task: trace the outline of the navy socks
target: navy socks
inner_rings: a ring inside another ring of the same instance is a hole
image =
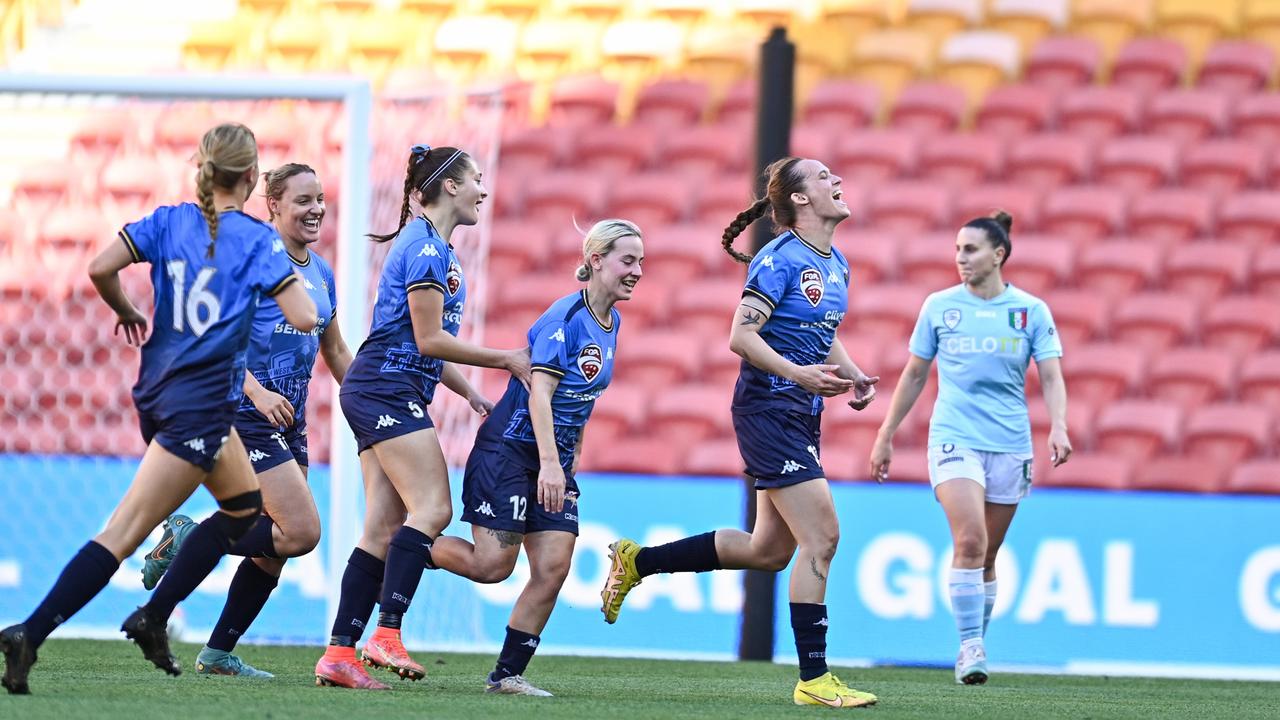
[[[38,647],[58,625],[64,622],[81,609],[107,585],[120,563],[105,547],[91,540],[79,550],[68,563],[49,592],[32,614],[25,621],[28,637],[33,647]]]
[[[798,654],[801,681],[807,681],[820,677],[828,671],[826,659],[826,639],[828,622],[825,604],[801,603],[790,603],[791,622]]]
[[[387,557],[380,604],[382,614],[379,625],[389,627],[398,627],[400,618],[408,609],[426,566],[431,560],[430,552],[433,541],[428,535],[408,526],[402,526],[391,539]]]
[[[701,572],[722,569],[715,547],[715,532],[713,531],[657,546],[643,548],[637,553],[635,561],[637,572],[643,577],[658,573],[693,572]]]
[[[539,636],[514,629],[508,626],[503,646],[494,671],[491,675],[492,680],[499,681],[506,677],[523,674],[532,658],[540,642]]]
[[[263,570],[249,558],[244,558],[231,582],[223,611],[207,644],[212,649],[230,652],[261,611],[278,582],[278,578]]]
[[[338,612],[331,630],[330,645],[353,647],[360,639],[379,596],[386,567],[385,562],[357,547],[352,552],[341,581],[341,591]]]

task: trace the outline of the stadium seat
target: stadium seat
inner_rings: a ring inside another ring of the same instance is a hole
[[[990,29],[956,33],[942,42],[936,74],[938,80],[962,88],[970,107],[976,106],[990,90],[1006,80],[1017,76],[1021,63],[1021,50],[1017,36]]]
[[[804,124],[799,124],[793,127],[793,132],[790,142],[789,154],[804,158],[812,158],[827,162],[831,157],[832,146],[834,142],[837,131],[831,131],[824,127]]]
[[[1227,492],[1246,494],[1280,495],[1280,460],[1255,460],[1240,464],[1235,468],[1224,487]]]
[[[654,430],[672,446],[687,449],[704,439],[715,436],[724,437],[732,433],[730,410],[733,387],[716,387],[703,384],[692,384],[680,386],[668,386],[653,398],[649,415],[649,427]]]
[[[1063,188],[1047,193],[1039,226],[1042,232],[1056,234],[1085,242],[1114,234],[1124,227],[1127,199],[1123,194],[1102,186],[1083,185]]]
[[[585,446],[589,447],[593,444],[599,444],[606,438],[615,439],[624,437],[632,433],[642,434],[648,417],[648,410],[653,394],[648,388],[619,374],[609,388],[596,402],[592,411],[589,432],[593,438],[586,441]],[[619,362],[623,361],[626,353],[633,348],[623,348],[619,347]]]
[[[677,172],[653,172],[627,175],[625,182],[614,183],[610,189],[604,212],[606,216],[626,218],[639,225],[642,230],[678,222],[684,219],[693,196],[693,184],[684,174]]]
[[[255,26],[259,21],[250,13],[241,12],[225,19],[204,21],[193,25],[188,36],[182,44],[182,63],[185,68],[195,71],[220,71],[238,61],[240,53],[250,45],[249,41],[255,34]]]
[[[1050,36],[1036,45],[1027,61],[1023,81],[1053,93],[1058,93],[1070,88],[1088,85],[1094,81],[1102,58],[1102,48],[1091,38],[1063,36],[1057,37]]]
[[[759,30],[741,23],[716,21],[698,24],[687,34],[685,46],[685,59],[682,76],[705,82],[711,87],[713,97],[720,97],[726,90],[745,81],[756,58],[760,37]]]
[[[1083,249],[1078,260],[1076,279],[1080,287],[1094,292],[1114,302],[1144,288],[1155,281],[1162,267],[1163,254],[1158,244],[1142,241],[1110,240]]]
[[[871,83],[878,87],[884,100],[890,102],[895,99],[901,88],[916,78],[924,75],[931,69],[934,52],[934,40],[926,33],[902,29],[886,29],[867,33],[854,42],[850,62],[850,71],[854,77],[862,81]]]
[[[1178,457],[1160,457],[1140,465],[1132,480],[1132,489],[1192,493],[1215,493],[1221,491],[1227,469],[1219,463],[1204,458],[1189,456]]]
[[[955,132],[963,120],[966,107],[966,98],[961,90],[953,86],[941,83],[919,82],[904,87],[890,114],[889,123],[896,128],[924,133]]]
[[[1275,70],[1275,60],[1274,51],[1266,45],[1249,41],[1230,40],[1216,43],[1209,51],[1200,69],[1197,86],[1207,89],[1222,91],[1234,96],[1261,91],[1269,86]]]
[[[1003,270],[1003,276],[1018,287],[1039,297],[1061,284],[1065,284],[1073,274],[1077,249],[1070,240],[1017,234],[1015,225],[1016,252]]]
[[[566,294],[571,287],[566,273],[553,271],[536,275],[529,275],[522,277],[520,283],[508,283],[495,288],[495,302],[489,307],[494,320],[503,322],[509,325],[529,327],[551,303]]]
[[[318,15],[309,13],[291,13],[275,18],[267,31],[263,58],[266,70],[276,73],[297,73],[326,68],[330,60],[328,47],[324,40],[329,34],[329,29]]]
[[[1198,408],[1189,414],[1183,437],[1186,454],[1209,459],[1223,466],[1231,466],[1260,454],[1269,449],[1274,413],[1266,406],[1250,404],[1220,403]]]
[[[1218,234],[1222,239],[1255,247],[1274,242],[1280,237],[1280,193],[1267,191],[1247,191],[1227,196],[1220,207],[1217,226]]]
[[[1062,361],[1065,375],[1068,379],[1072,398],[1078,397],[1086,403],[1096,407],[1102,407],[1138,388],[1145,374],[1147,367],[1146,355],[1141,348],[1119,343],[1085,343],[1066,347]],[[1059,317],[1070,313],[1069,306],[1054,302],[1049,306],[1060,329],[1063,321]]]
[[[878,185],[872,188],[868,205],[869,217],[868,224],[878,229],[899,234],[919,232],[944,227],[951,216],[949,191],[944,185],[914,182],[897,182]]]
[[[1238,0],[1218,0],[1208,3],[1197,0],[1156,0],[1156,31],[1164,36],[1173,38],[1187,47],[1192,57],[1197,60],[1204,57],[1208,48],[1220,38],[1232,34],[1237,30],[1242,2]]]
[[[1008,182],[1043,190],[1071,184],[1086,176],[1089,171],[1092,152],[1088,142],[1081,138],[1061,133],[1046,133],[1017,139],[1012,142],[1006,168]]]
[[[1170,243],[1188,240],[1194,237],[1207,235],[1212,224],[1214,205],[1211,197],[1204,192],[1170,188],[1165,188],[1137,194],[1129,207],[1128,229],[1131,234],[1152,241]]]
[[[871,342],[870,338],[878,338],[897,347],[902,347],[913,329],[924,299],[937,288],[901,283],[877,285],[874,290],[869,288],[865,291],[852,293],[850,300],[850,311],[844,323],[852,326],[848,337],[868,338],[863,342]]]
[[[1061,340],[1069,355],[1073,355],[1080,346],[1092,338],[1100,337],[1105,334],[1110,316],[1110,309],[1108,301],[1097,293],[1083,290],[1057,289],[1045,293],[1042,297],[1050,307]],[[1016,277],[1014,266],[1010,266],[1010,278]]]
[[[1175,403],[1185,411],[1190,411],[1197,407],[1224,397],[1233,389],[1238,358],[1228,352],[1206,347],[1177,348],[1154,355],[1146,383],[1151,398]]]
[[[1118,49],[1149,26],[1152,18],[1152,0],[1074,0],[1070,29],[1073,34],[1085,36],[1098,44],[1106,57],[1113,57]]]
[[[725,227],[741,212],[747,209],[754,201],[751,188],[737,181],[721,182],[717,181],[705,184],[699,193],[693,209],[695,221],[702,223]],[[740,247],[747,247],[745,238],[739,241]],[[846,199],[851,192],[846,187]]]
[[[990,177],[998,176],[1003,167],[1004,157],[1004,138],[993,134],[956,133],[952,134],[938,134],[926,136],[921,146],[919,175],[924,179],[947,184],[958,189],[962,189],[980,184]]]
[[[1089,403],[1083,401],[1073,393],[1067,405],[1067,422],[1068,432],[1074,447],[1080,448],[1090,445],[1093,423],[1097,410]],[[1033,449],[1037,455],[1043,453],[1047,445],[1047,439],[1051,426],[1051,421],[1046,404],[1041,393],[1028,394],[1027,400],[1028,410],[1033,438]]]
[[[986,96],[975,114],[974,123],[975,130],[1011,139],[1041,132],[1053,121],[1053,95],[1049,89],[1029,84],[1007,84],[995,88]]]
[[[1180,184],[1184,187],[1205,191],[1220,197],[1229,193],[1237,192],[1259,181],[1263,172],[1264,154],[1258,152],[1257,144],[1246,140],[1230,139],[1210,139],[1187,147],[1183,155],[1180,170]]]
[[[1151,190],[1169,184],[1177,173],[1179,148],[1173,141],[1159,138],[1138,137],[1115,138],[1103,145],[1098,157],[1094,178],[1099,184],[1111,186],[1131,195]]]
[[[686,80],[662,80],[648,85],[640,91],[633,120],[638,125],[661,129],[665,132],[697,124],[703,117],[709,102],[710,90],[706,83]]]
[[[907,0],[903,22],[906,27],[929,34],[937,41],[960,31],[969,26],[979,24],[984,13],[983,0]]]
[[[1273,93],[1257,93],[1244,96],[1236,105],[1233,115],[1233,136],[1237,139],[1273,146],[1280,141],[1280,95]],[[1280,24],[1276,27],[1280,32]]]
[[[38,214],[42,214],[54,205],[63,203],[69,193],[79,193],[82,180],[69,164],[49,162],[22,168],[13,186],[13,196],[15,201],[21,201]]]
[[[1122,454],[1103,452],[1075,452],[1066,463],[1055,468],[1051,466],[1047,458],[1037,462],[1033,476],[1033,487],[1038,486],[1052,488],[1078,488],[1108,490],[1123,490],[1129,487],[1135,462],[1132,457]]]
[[[727,278],[723,279],[709,279],[695,285],[677,286],[674,290],[671,307],[671,325],[692,332],[702,333],[708,336],[718,336],[730,326],[742,295],[743,280]]]
[[[658,137],[659,149],[653,160],[654,168],[660,170],[677,170],[703,177],[728,172],[743,173],[752,157],[744,149],[750,146],[750,130],[738,126],[708,125],[695,126],[664,131]]]
[[[717,224],[682,223],[669,225],[641,223],[640,227],[644,233],[646,258],[644,264],[645,279],[670,287],[683,283],[697,283],[710,276],[722,277],[730,274],[733,262],[724,252],[720,242],[723,228]]]
[[[1063,93],[1058,109],[1058,125],[1060,131],[1094,141],[1107,140],[1126,133],[1135,128],[1139,121],[1141,99],[1138,94],[1122,87],[1112,86],[1093,86],[1067,90]]]
[[[873,286],[897,277],[899,264],[898,258],[900,251],[899,243],[885,242],[883,233],[849,227],[849,223],[844,223],[836,227],[834,243],[842,252],[850,266],[851,279],[850,284],[851,293],[861,292],[864,287]]]
[[[552,90],[550,110],[550,121],[552,125],[574,128],[581,128],[604,125],[612,121],[614,117],[618,88],[617,84],[595,77],[563,78],[556,83]]]
[[[607,444],[594,442],[589,439],[585,440],[581,469],[585,471],[625,473],[647,475],[671,475],[677,473],[683,463],[683,453],[681,449],[673,448],[665,438],[639,437],[620,437]]]
[[[1188,339],[1194,334],[1201,308],[1195,303],[1194,299],[1178,293],[1163,292],[1133,294],[1120,302],[1114,313],[1111,328],[1111,337],[1116,341],[1133,344],[1149,352],[1161,352]]]
[[[910,236],[901,242],[901,269],[903,280],[914,285],[939,288],[951,286],[958,282],[958,274],[956,266],[956,235],[950,231],[938,233],[926,233]]]
[[[501,139],[501,169],[506,172],[526,173],[531,176],[545,173],[557,165],[562,157],[567,154],[571,133],[554,128],[540,127],[536,128],[522,128]]]
[[[1230,103],[1228,95],[1219,91],[1192,89],[1180,89],[1155,94],[1149,106],[1146,119],[1146,131],[1159,136],[1169,138],[1184,144],[1199,141],[1223,131],[1227,124]]]
[[[1251,286],[1255,291],[1275,300],[1280,300],[1280,246],[1269,246],[1259,250],[1251,266],[1250,281]]]
[[[541,176],[541,181],[534,183],[523,189],[524,195],[523,210],[525,214],[550,223],[559,222],[571,226],[573,218],[586,218],[595,217],[602,204],[605,187],[598,176],[590,173],[563,171],[554,171]]]
[[[881,403],[879,398],[861,411],[854,411],[846,405],[847,400],[839,397],[827,400],[823,416],[822,431],[826,447],[856,447],[863,457],[863,465],[857,468],[861,471],[858,477],[867,475],[867,458],[888,411],[889,403]],[[918,438],[913,422],[904,421],[894,439],[897,445],[910,445],[924,438]]]
[[[1181,84],[1187,65],[1187,50],[1181,43],[1166,37],[1140,37],[1126,44],[1120,51],[1112,67],[1110,81],[1112,85],[1132,91],[1144,96],[1149,96],[1155,92],[1171,89]]]
[[[1205,316],[1202,331],[1204,340],[1209,344],[1243,354],[1252,353],[1273,342],[1280,336],[1280,313],[1276,312],[1276,302],[1264,296],[1231,296],[1212,302]]]
[[[692,475],[701,475],[735,477],[742,475],[744,470],[744,464],[740,456],[736,439],[715,439],[701,442],[694,446],[685,459],[682,472]]]
[[[356,73],[371,77],[378,86],[385,81],[396,67],[408,64],[417,58],[422,49],[417,47],[417,41],[423,32],[434,35],[435,21],[422,20],[422,25],[404,22],[401,16],[393,12],[375,11],[366,14],[353,21],[350,26],[345,57],[348,69]]]
[[[1097,441],[1096,446],[1099,451],[1124,455],[1137,462],[1145,462],[1153,458],[1156,453],[1171,448],[1178,439],[1183,419],[1181,410],[1174,404],[1155,401],[1122,400],[1103,407],[1096,422]]]
[[[642,127],[606,124],[594,127],[583,127],[576,131],[572,149],[566,156],[568,167],[602,174],[612,178],[628,177],[640,168],[648,165],[652,156],[656,140],[655,134]]]
[[[919,150],[919,139],[915,133],[898,130],[876,129],[859,130],[855,129],[837,134],[832,153],[832,168],[849,183],[879,183],[914,174]]]
[[[958,226],[978,217],[988,217],[998,210],[1003,210],[1011,214],[1014,219],[1013,231],[1016,237],[1027,231],[1038,228],[1041,205],[1041,194],[1034,189],[1020,185],[999,183],[997,184],[976,184],[970,188],[957,190],[953,207],[952,224]]]
[[[1030,51],[1036,44],[1055,31],[1065,26],[1070,11],[1069,0],[994,0],[988,4],[987,27],[1011,34],[1017,38],[1024,53]]]
[[[848,131],[873,125],[878,115],[880,92],[876,86],[863,82],[830,79],[819,83],[810,93],[801,116],[804,122],[826,128]]]
[[[1164,288],[1188,295],[1202,304],[1208,305],[1236,286],[1244,284],[1249,272],[1250,254],[1246,248],[1231,244],[1208,242],[1198,242],[1174,248],[1168,257],[1162,279]]]
[[[624,120],[632,119],[638,94],[643,86],[660,75],[675,68],[682,54],[685,32],[678,24],[660,18],[616,19],[605,30],[600,41],[601,73],[605,78],[619,82],[618,117]]]

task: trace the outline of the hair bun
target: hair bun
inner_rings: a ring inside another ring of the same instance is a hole
[[[996,210],[991,216],[992,219],[1004,229],[1007,234],[1011,233],[1013,222],[1013,216],[1004,210]]]

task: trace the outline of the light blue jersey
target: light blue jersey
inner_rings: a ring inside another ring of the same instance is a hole
[[[1007,453],[1029,453],[1033,451],[1025,391],[1025,375],[1031,357],[1039,361],[1062,357],[1062,348],[1051,313],[1043,301],[1011,285],[990,301],[979,298],[962,284],[930,295],[925,302],[908,346],[911,354],[926,360],[938,359],[939,392],[930,423],[929,446],[951,444],[971,450]]]

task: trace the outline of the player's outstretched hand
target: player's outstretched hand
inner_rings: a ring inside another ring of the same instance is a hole
[[[870,456],[870,471],[872,478],[882,484],[888,477],[889,469],[893,453],[892,440],[877,437]]]
[[[278,428],[291,427],[294,423],[295,409],[287,398],[275,392],[264,390],[249,397],[255,407],[273,426]]]
[[[1048,437],[1048,441],[1051,457],[1052,466],[1056,467],[1066,463],[1073,451],[1073,448],[1066,431],[1061,429],[1052,429]]]
[[[117,321],[113,334],[118,335],[122,327],[125,333],[126,341],[129,345],[140,346],[145,342],[148,330],[148,321],[145,315],[135,309],[130,313],[118,315]]]
[[[558,513],[563,511],[566,481],[562,467],[557,462],[543,462],[539,472],[537,488],[537,500],[547,512]]]
[[[494,403],[490,401],[478,392],[473,392],[467,399],[472,409],[482,417],[488,417],[494,407]]]
[[[813,365],[801,366],[793,378],[796,383],[806,390],[824,397],[833,397],[848,392],[854,388],[854,381],[838,377],[831,373],[839,369],[839,365],[817,364]]]
[[[876,397],[876,391],[875,384],[879,382],[879,376],[874,376],[870,377],[862,375],[855,379],[854,390],[854,398],[848,402],[849,406],[855,410],[860,411],[866,408]]]
[[[530,389],[531,375],[531,369],[530,348],[526,347],[521,349],[509,351],[507,353],[507,358],[504,367],[511,375],[521,382],[526,389]]]

